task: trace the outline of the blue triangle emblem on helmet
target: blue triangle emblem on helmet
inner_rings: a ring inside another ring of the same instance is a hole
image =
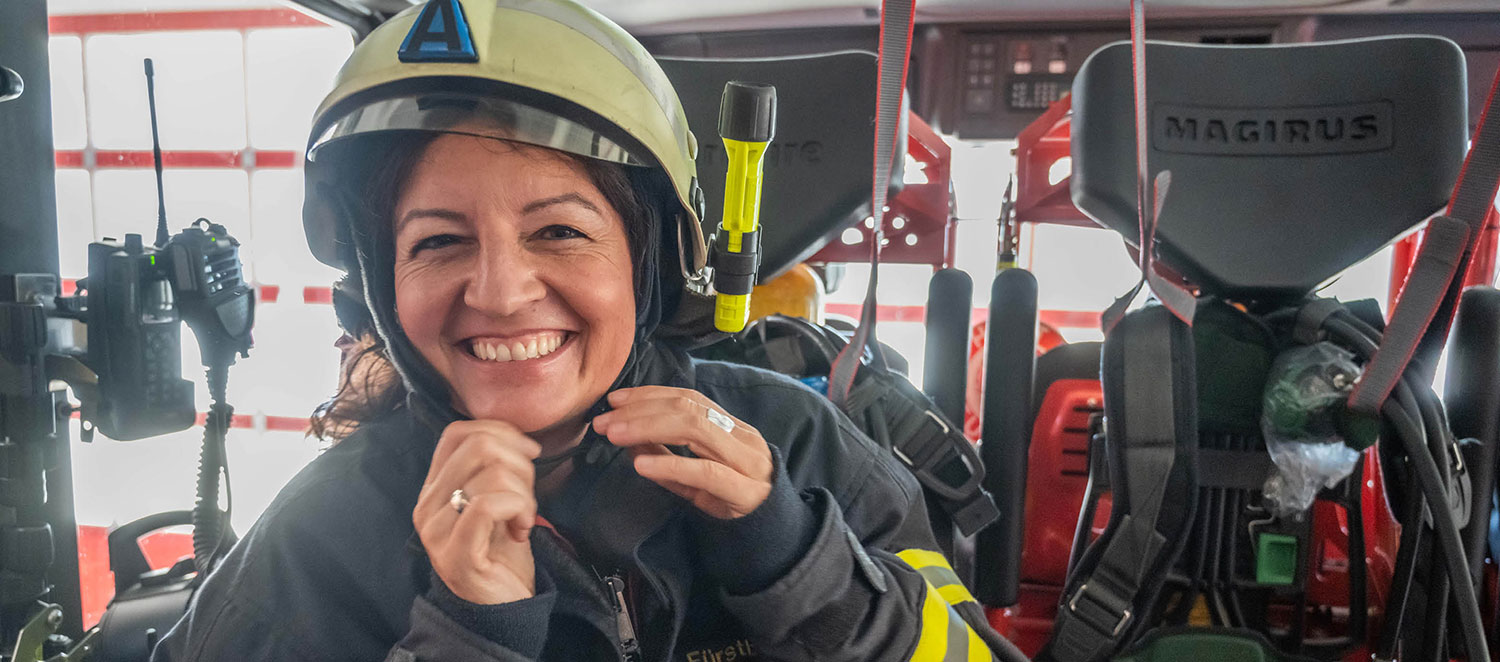
[[[430,0],[423,8],[401,45],[398,54],[398,59],[403,62],[477,62],[477,56],[468,24],[458,0]]]

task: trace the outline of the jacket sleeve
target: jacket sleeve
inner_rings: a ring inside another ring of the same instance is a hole
[[[181,619],[155,648],[153,662],[202,662],[224,660],[346,660],[523,662],[540,658],[556,590],[551,579],[539,571],[536,597],[502,605],[474,605],[456,597],[421,562],[424,582],[413,582],[410,576],[391,577],[391,568],[412,566],[420,561],[401,544],[383,544],[397,534],[384,523],[404,520],[406,504],[387,501],[336,472],[307,472],[294,480],[206,580]],[[390,576],[386,582],[370,582],[372,573]]]
[[[288,609],[284,618],[278,619],[212,585],[223,575],[216,575],[195,598],[188,612],[160,643],[152,655],[152,662],[189,662],[227,660],[284,660],[293,662],[361,658],[353,648],[342,651],[317,643],[328,639],[302,640],[292,634],[287,624],[300,612]],[[477,635],[427,597],[417,597],[411,608],[411,625],[406,634],[383,658],[388,662],[465,661],[524,662],[540,658],[541,640],[531,649],[524,640],[515,645],[530,648],[523,653],[500,642]],[[522,604],[546,599],[545,595],[529,600],[501,606],[517,617],[524,610],[537,608]],[[544,640],[546,616],[545,610],[542,617]]]
[[[933,662],[1024,659],[1017,650],[988,626],[981,609],[939,551],[928,522],[925,503],[914,477],[836,412],[825,412],[822,424],[802,432],[815,437],[786,452],[794,478],[786,482],[780,474],[772,491],[795,490],[803,515],[778,517],[784,523],[804,521],[808,533],[798,537],[795,526],[783,528],[780,538],[808,540],[775,579],[746,593],[726,581],[721,600],[750,631],[765,657],[778,660]],[[742,570],[756,565],[744,559],[764,558],[766,535],[738,537]],[[773,494],[762,507],[786,508],[786,501]],[[724,556],[726,544],[722,539],[704,554]],[[753,527],[757,513],[750,513],[742,526]]]

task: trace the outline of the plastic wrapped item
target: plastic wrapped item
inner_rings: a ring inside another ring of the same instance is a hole
[[[1271,368],[1264,397],[1261,425],[1268,452],[1277,468],[1263,488],[1268,506],[1277,517],[1288,517],[1307,511],[1320,489],[1333,486],[1351,473],[1359,458],[1359,453],[1348,445],[1340,431],[1342,422],[1347,417],[1346,400],[1360,374],[1352,353],[1328,341],[1286,351],[1279,355]]]

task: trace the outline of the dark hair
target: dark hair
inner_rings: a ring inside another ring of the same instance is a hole
[[[350,272],[334,290],[334,303],[344,329],[354,338],[370,343],[348,358],[337,393],[315,411],[310,420],[311,434],[336,443],[351,434],[358,425],[397,410],[405,404],[409,390],[400,377],[369,310],[354,257],[349,255],[344,261]],[[374,240],[393,247],[395,207],[400,193],[427,147],[441,134],[407,132],[361,141],[341,156],[350,166],[341,171],[334,189],[349,197],[358,221],[372,225],[359,231],[370,232]],[[635,174],[625,166],[558,152],[579,165],[623,221],[634,272],[634,288],[638,306],[649,296],[656,278],[651,259],[661,215],[656,202],[662,194],[661,184],[644,171]],[[359,384],[353,383],[356,375],[364,375]]]
[[[356,346],[352,354],[347,354],[341,359],[339,385],[334,395],[327,401],[319,405],[309,419],[309,435],[336,444],[353,433],[361,422],[398,409],[404,403],[405,391],[387,353],[364,300],[362,289],[352,278],[345,276],[331,288],[331,302],[340,327]]]

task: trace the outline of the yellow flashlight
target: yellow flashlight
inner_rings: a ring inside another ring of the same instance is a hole
[[[728,164],[724,194],[723,218],[715,233],[713,246],[714,286],[717,296],[715,311],[715,326],[719,331],[738,332],[748,323],[750,295],[756,281],[760,260],[759,212],[761,195],[763,157],[775,131],[776,95],[774,85],[731,81],[725,85],[721,101],[718,130],[725,145]]]

